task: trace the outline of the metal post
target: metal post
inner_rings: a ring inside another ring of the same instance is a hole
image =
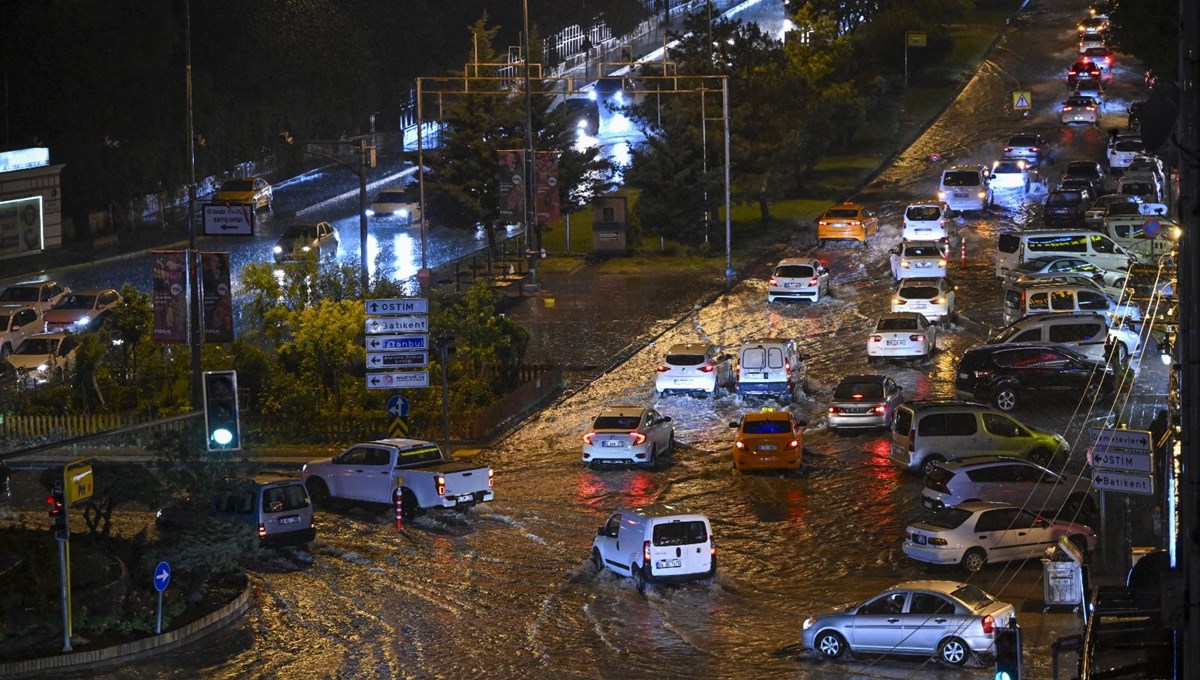
[[[359,182],[359,215],[360,237],[360,283],[363,299],[366,300],[369,294],[368,288],[369,284],[367,247],[368,227],[366,210],[368,205],[367,200],[366,177],[369,163],[367,141],[361,138],[360,143],[360,165],[358,170]]]
[[[702,134],[702,155],[704,186],[704,235],[705,243],[709,243],[709,212],[707,186],[707,143],[706,124],[705,101],[705,91],[702,86],[700,94],[701,98]],[[711,2],[709,2],[710,20],[710,44],[711,42]]]
[[[203,402],[201,376],[202,371],[201,352],[201,334],[200,293],[198,283],[198,268],[195,261],[196,241],[195,218],[196,180],[195,171],[195,141],[192,96],[192,67],[190,29],[190,0],[185,0],[185,47],[186,63],[185,67],[186,109],[190,179],[188,207],[188,222],[189,248],[187,257],[188,273],[190,330],[189,335],[191,373],[191,401],[193,410]]]
[[[724,172],[725,206],[726,256],[726,270],[725,275],[727,288],[731,287],[735,273],[732,267],[731,250],[731,186],[730,155],[730,121],[728,101],[728,76],[722,76],[722,102],[724,122]]]
[[[72,652],[70,610],[68,557],[68,540],[64,538],[58,538],[60,566],[61,598],[63,629],[63,652]]]
[[[532,122],[532,101],[530,76],[529,23],[528,0],[522,0],[523,10],[523,28],[522,41],[524,74],[525,106],[526,165],[524,175],[526,182],[525,239],[525,247],[528,258],[529,278],[527,288],[536,291],[537,287],[536,272],[536,256],[533,235],[537,228],[536,187],[536,158],[534,137]]]
[[[443,448],[446,455],[449,455],[450,449],[450,429],[448,392],[447,361],[449,340],[445,337],[439,337],[436,341],[439,350],[442,387],[442,413],[443,435]]]
[[[571,214],[572,213],[568,212],[565,217],[566,239],[566,253],[569,254],[571,253]]]
[[[422,79],[418,77],[416,82],[417,138],[420,227],[421,253],[421,271],[423,275],[417,276],[422,288],[422,294],[425,294],[430,278],[427,266],[426,217],[423,146],[423,126]]]

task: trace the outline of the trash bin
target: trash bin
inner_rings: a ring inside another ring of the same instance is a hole
[[[1083,594],[1082,571],[1081,565],[1073,560],[1056,560],[1042,559],[1044,570],[1044,605],[1046,609],[1052,606],[1067,606],[1078,607],[1083,603]]]

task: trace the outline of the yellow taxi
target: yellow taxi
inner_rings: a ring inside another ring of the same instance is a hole
[[[733,467],[738,470],[750,470],[773,469],[796,470],[803,464],[803,429],[808,423],[796,419],[791,413],[764,407],[762,411],[745,413],[739,422],[731,422],[729,427],[738,429],[733,448]]]
[[[817,220],[817,233],[818,245],[823,247],[827,240],[838,239],[845,239],[856,240],[865,244],[866,239],[875,234],[878,229],[878,217],[871,211],[860,205],[847,201],[839,205],[834,206],[826,210]]]
[[[213,197],[214,202],[252,204],[255,209],[264,208],[271,210],[273,202],[273,194],[271,185],[261,178],[237,178],[224,181]]]

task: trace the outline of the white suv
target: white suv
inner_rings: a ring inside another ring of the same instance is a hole
[[[1096,493],[1091,487],[1091,479],[1068,474],[1058,474],[1030,461],[1010,456],[977,456],[938,463],[925,477],[925,486],[922,492],[922,505],[927,509],[936,511],[972,500],[1007,503],[1052,516],[1061,511],[1064,518],[1084,521],[1094,519],[1098,507]]]
[[[25,337],[42,331],[42,315],[38,307],[25,304],[0,305],[0,358],[7,358]]]
[[[817,259],[783,259],[774,269],[768,279],[768,289],[767,298],[769,303],[781,299],[799,299],[817,303],[824,296],[829,295],[829,273]]]
[[[942,323],[952,322],[957,318],[956,305],[956,285],[946,277],[938,278],[912,278],[903,280],[893,296],[891,304],[891,312],[919,312],[931,321]]]
[[[906,207],[903,218],[902,240],[930,240],[946,242],[957,236],[957,224],[950,216],[951,208],[943,201],[928,201],[910,204]]]
[[[672,345],[658,368],[655,386],[657,397],[673,392],[702,393],[713,396],[719,388],[731,388],[735,382],[732,370],[732,356],[722,352],[718,346],[704,343],[688,343]]]
[[[1047,343],[1066,347],[1093,360],[1104,361],[1112,358],[1122,365],[1140,350],[1141,339],[1138,333],[1131,329],[1128,322],[1119,319],[1112,327],[1104,314],[1096,313],[1042,313],[1025,316],[1001,331],[996,337],[989,339],[989,344],[999,344],[1025,342]]]

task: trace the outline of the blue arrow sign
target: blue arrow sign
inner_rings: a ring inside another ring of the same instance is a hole
[[[429,350],[428,335],[380,335],[378,336],[367,336],[365,345],[368,352],[374,352],[392,350]]]
[[[156,589],[160,593],[166,590],[171,580],[171,570],[167,561],[162,561],[157,566],[154,572],[153,582]]]
[[[386,408],[388,414],[396,418],[402,418],[406,416],[409,411],[410,407],[408,400],[401,395],[394,395],[388,400]]]

